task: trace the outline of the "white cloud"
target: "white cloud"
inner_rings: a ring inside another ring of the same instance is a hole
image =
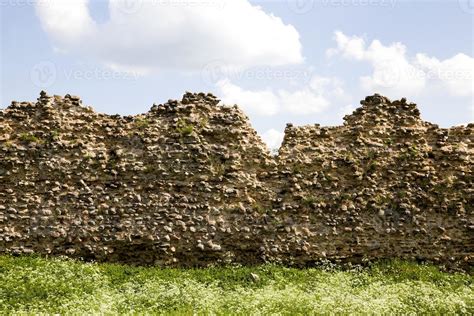
[[[474,123],[474,96],[472,97],[471,98],[470,113],[470,119],[469,117],[470,123]]]
[[[351,104],[348,104],[340,108],[339,113],[341,117],[344,117],[345,115],[349,115],[353,113],[357,108],[355,105]]]
[[[233,67],[249,67],[259,65],[273,66],[300,63],[303,61],[298,31],[291,25],[286,24],[278,17],[266,13],[258,6],[252,5],[246,0],[170,0],[166,1],[154,0],[138,0],[134,2],[122,0],[109,0],[109,20],[102,24],[96,23],[91,17],[88,10],[88,0],[52,0],[37,2],[36,11],[43,27],[50,37],[58,50],[96,59],[117,70],[145,72],[168,68],[179,69],[186,71],[200,69],[207,64],[216,60]]]
[[[87,1],[71,0],[73,1],[38,1],[36,5],[37,14],[40,18],[42,26],[46,32],[59,41],[57,43],[64,47],[79,47],[84,45],[84,41],[90,38],[96,30],[97,26],[90,16],[88,10]],[[64,48],[58,47],[54,48],[59,51],[64,51]]]
[[[290,92],[285,90],[279,90],[278,94],[281,105],[282,110],[289,113],[299,115],[304,115],[318,113],[327,108],[330,104],[330,100],[327,99],[320,93],[313,91],[309,88],[305,88],[303,89]]]
[[[468,96],[474,94],[473,81],[474,59],[464,54],[458,54],[451,58],[442,61],[422,54],[417,54],[415,58],[410,59],[407,55],[406,46],[401,43],[393,43],[387,46],[382,44],[379,40],[373,40],[368,46],[363,38],[355,36],[350,37],[338,31],[334,37],[338,47],[327,50],[327,56],[332,57],[338,55],[350,60],[369,62],[372,67],[372,75],[360,76],[360,85],[369,93],[378,92],[390,94],[398,94],[411,96],[424,90],[430,90],[439,87],[456,96]]]
[[[339,79],[314,76],[308,84],[300,89],[291,91],[283,89],[275,91],[269,88],[261,90],[247,90],[240,87],[233,83],[228,79],[220,80],[217,85],[223,103],[228,104],[237,104],[243,108],[247,113],[263,116],[270,116],[278,114],[305,115],[319,113],[328,108],[332,105],[334,100],[342,101],[348,99],[342,87],[343,83]]]
[[[284,137],[284,133],[279,131],[275,129],[268,129],[262,136],[263,141],[265,142],[270,150],[274,150],[279,148],[282,142]]]
[[[474,94],[474,59],[464,54],[460,53],[448,59],[441,61],[433,57],[429,57],[424,54],[416,54],[416,64],[421,68],[428,78],[429,78],[441,81],[450,92],[452,94],[456,96],[468,96]]]
[[[234,84],[228,79],[224,79],[217,82],[217,87],[220,89],[222,102],[228,104],[238,104],[246,112],[253,113],[262,116],[269,116],[277,114],[280,107],[278,97],[269,89],[253,91],[245,90]]]
[[[336,48],[331,48],[327,50],[327,55],[332,56],[341,53],[344,57],[349,58],[353,58],[357,60],[361,60],[364,59],[365,51],[365,42],[362,38],[354,36],[355,37],[349,37],[339,31],[336,31],[334,37],[337,43],[338,47]]]
[[[314,91],[324,94],[332,98],[340,98],[347,99],[347,96],[343,88],[344,84],[342,80],[334,77],[325,77],[314,75],[311,79],[309,83],[310,88]]]

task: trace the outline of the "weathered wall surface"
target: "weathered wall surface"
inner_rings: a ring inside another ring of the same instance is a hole
[[[296,230],[310,230],[304,238],[291,239],[295,233],[289,233],[286,241],[281,244],[288,254],[293,249],[302,248],[302,261],[323,255],[333,258],[380,257],[427,258],[433,260],[472,260],[474,245],[473,207],[474,203],[473,126],[441,129],[420,119],[418,110],[414,104],[407,104],[405,100],[391,102],[382,96],[372,96],[361,102],[363,106],[345,118],[345,126],[330,128],[316,126],[296,127],[287,126],[285,140],[279,155],[279,185],[283,208],[286,204],[288,209],[284,212],[291,222],[297,223]],[[302,222],[303,213],[307,216],[306,224]]]
[[[272,157],[242,112],[237,107],[217,106],[218,100],[213,95],[186,93],[181,101],[171,100],[164,104],[154,106],[147,114],[123,117],[100,114],[82,105],[78,97],[50,97],[43,92],[36,103],[16,102],[0,113],[0,252],[58,254],[103,261],[186,266],[236,262],[250,264],[268,261],[305,265],[324,259],[359,262],[364,259],[395,257],[472,264],[474,257],[474,159],[474,124],[445,130],[421,120],[416,106],[403,100],[392,102],[378,95],[367,97],[360,108],[345,118],[344,126],[334,127],[306,126],[300,127],[287,126],[284,142],[277,157]]]

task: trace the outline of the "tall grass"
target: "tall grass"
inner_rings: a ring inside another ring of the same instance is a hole
[[[295,269],[272,265],[253,267],[222,267],[199,269],[144,268],[107,264],[84,263],[67,259],[45,259],[34,257],[20,257],[0,256],[0,314],[36,313],[87,314],[165,314],[169,315],[216,314],[269,315],[348,314],[426,314],[435,315],[474,314],[474,288],[472,275],[460,273],[446,273],[433,266],[397,261],[378,263],[366,268],[356,268],[344,271],[336,268]]]

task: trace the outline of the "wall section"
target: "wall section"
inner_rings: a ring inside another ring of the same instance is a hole
[[[102,261],[181,266],[198,266],[232,262],[250,264],[270,261],[303,266],[326,260],[358,262],[383,258],[419,259],[445,263],[472,265],[474,245],[474,161],[474,125],[444,129],[421,120],[416,105],[402,100],[393,102],[379,95],[367,97],[353,114],[345,117],[345,125],[335,127],[307,126],[299,127],[287,126],[284,141],[277,157],[272,157],[244,114],[238,107],[219,106],[216,97],[210,94],[186,93],[180,101],[170,99],[166,104],[155,105],[146,114],[124,117],[96,113],[74,96],[52,97],[43,92],[36,103],[16,102],[0,113],[0,253],[34,253],[71,256]]]

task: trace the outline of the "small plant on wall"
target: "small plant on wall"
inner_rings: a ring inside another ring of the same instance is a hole
[[[37,144],[43,143],[43,140],[30,133],[21,133],[18,138],[19,138],[20,141],[27,143],[39,143]]]
[[[194,129],[194,126],[191,124],[187,123],[184,119],[180,119],[177,123],[177,128],[176,126],[177,131],[182,135],[180,136],[187,136],[191,135]]]

